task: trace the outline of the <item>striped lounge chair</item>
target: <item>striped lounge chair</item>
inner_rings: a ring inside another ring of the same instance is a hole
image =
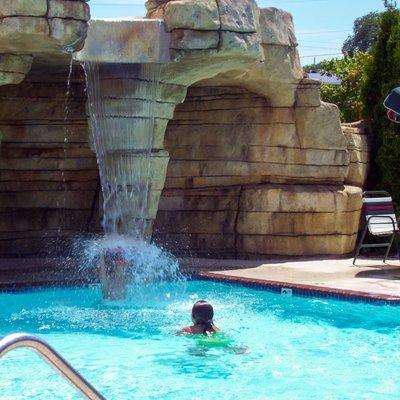
[[[386,251],[383,261],[384,263],[388,256],[393,243],[396,242],[396,250],[397,248],[397,234],[399,231],[399,226],[395,214],[393,201],[389,193],[385,191],[371,191],[363,193],[363,207],[366,219],[366,224],[364,229],[354,257],[353,264],[355,264],[357,258],[362,248],[367,248],[386,247]],[[389,237],[391,238],[383,243],[364,243],[367,232],[376,237]]]

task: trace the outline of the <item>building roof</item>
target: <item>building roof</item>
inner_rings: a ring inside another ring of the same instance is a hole
[[[334,75],[330,76],[328,75],[322,74],[319,72],[316,71],[308,73],[308,77],[312,79],[318,80],[325,84],[334,85],[341,85],[342,81],[336,76]]]

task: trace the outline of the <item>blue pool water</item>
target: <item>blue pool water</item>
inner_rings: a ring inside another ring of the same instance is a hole
[[[305,400],[396,399],[400,392],[400,308],[351,303],[328,300],[285,297],[265,291],[220,283],[188,281],[132,289],[129,300],[123,304],[103,303],[98,287],[69,289],[52,289],[34,292],[0,294],[0,335],[22,331],[38,334],[58,350],[108,399],[188,399],[215,400],[220,399]],[[0,399],[80,399],[79,395],[34,354],[23,348],[7,354],[0,362]],[[190,322],[190,310],[194,301],[205,298],[214,305],[217,325],[230,334],[234,343],[229,348],[200,346],[196,341],[174,335],[177,330]]]

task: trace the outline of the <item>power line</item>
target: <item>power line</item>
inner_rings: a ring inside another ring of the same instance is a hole
[[[320,54],[312,55],[302,56],[299,58],[309,58],[318,57],[331,56],[335,56],[344,55],[341,53],[328,53],[326,54]]]
[[[321,30],[323,31],[319,31],[305,32],[297,31],[297,36],[306,35],[311,35],[337,33],[348,33],[352,30]]]
[[[300,39],[301,43],[316,44],[333,45],[340,45],[340,47],[343,43],[343,41],[326,41],[310,40],[306,40]]]
[[[144,5],[142,4],[137,4],[111,3],[94,3],[90,6],[92,7],[96,6],[107,7],[137,7],[144,8]]]
[[[299,44],[299,47],[304,48],[314,49],[329,50],[333,50],[331,51],[337,50],[341,50],[337,47],[332,47],[316,46],[311,46]]]
[[[269,0],[273,2],[286,3],[290,3],[294,5],[307,3],[320,2],[325,2],[330,1],[332,0],[297,0],[299,1],[291,0]]]

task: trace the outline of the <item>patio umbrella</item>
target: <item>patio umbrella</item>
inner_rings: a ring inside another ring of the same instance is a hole
[[[400,123],[400,87],[396,87],[398,88],[393,89],[389,95],[386,98],[384,102],[384,107],[388,109],[387,115],[390,120],[397,123]]]

